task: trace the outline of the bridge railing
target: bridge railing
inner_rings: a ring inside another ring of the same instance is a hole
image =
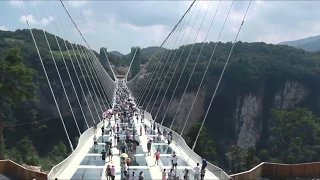
[[[248,171],[231,175],[232,180],[255,180],[259,178],[260,177],[272,179],[277,179],[282,180],[280,179],[297,178],[316,178],[320,177],[320,162],[307,163],[297,164],[285,164],[273,163],[263,162],[252,169]]]
[[[197,154],[189,147],[185,141],[179,134],[172,130],[164,126],[161,126],[159,123],[158,126],[159,126],[161,131],[166,130],[166,132],[172,132],[172,136],[173,140],[178,146],[182,148],[185,153],[186,154],[190,157],[187,158],[187,163],[190,164],[194,164],[189,162],[191,162],[191,161],[197,162],[201,164],[202,160],[202,158]],[[229,176],[220,168],[216,166],[211,163],[208,163],[207,168],[212,173],[221,180],[230,180],[230,176]],[[145,118],[149,119],[148,120],[152,119],[152,115],[149,113],[145,111]]]
[[[79,153],[81,149],[88,140],[91,139],[94,132],[94,131],[93,127],[92,127],[83,132],[78,141],[78,143],[76,149],[65,159],[61,162],[55,166],[53,167],[48,175],[48,179],[53,179],[57,178],[58,175],[65,170],[68,165],[76,158],[78,153]],[[99,127],[101,123],[97,125]]]
[[[30,179],[43,180],[47,180],[47,174],[45,173],[32,170],[26,168],[10,160],[0,160],[0,174],[9,175],[14,175],[15,177],[15,178],[28,180]]]

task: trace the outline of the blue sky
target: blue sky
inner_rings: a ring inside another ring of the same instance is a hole
[[[101,47],[107,47],[109,51],[116,50],[126,54],[130,52],[130,46],[137,46],[143,47],[154,46],[159,46],[191,3],[191,1],[65,1],[65,4],[90,45],[93,49],[97,50]],[[283,41],[292,40],[320,34],[320,3],[316,1],[303,1],[299,2],[295,1],[254,1],[251,6],[245,23],[238,40],[251,42],[254,41],[263,41],[269,43],[277,43]],[[24,5],[27,13],[27,17],[33,28],[43,28],[52,33],[51,23],[58,35],[72,42],[85,44],[68,18],[59,1],[48,1],[43,2],[37,1],[35,3],[39,12],[40,22],[32,1],[24,1]],[[201,7],[202,2],[198,2],[195,6],[195,13],[200,12],[198,19],[188,41],[186,36],[181,44],[190,44],[194,42],[202,42],[205,38],[211,21],[218,5],[218,1],[205,1]],[[13,30],[27,28],[24,15],[19,1],[0,1],[0,30]],[[242,19],[249,1],[235,1],[230,15],[221,37],[221,41],[233,41]],[[216,41],[227,12],[231,5],[231,1],[222,1],[220,8],[208,36],[207,41]],[[195,36],[208,7],[208,12],[206,17],[197,37]],[[170,48],[175,47],[171,44],[167,43],[165,47]],[[187,27],[187,32],[191,31],[192,23]],[[46,14],[45,7],[48,9],[49,16]],[[59,24],[62,29],[60,33]]]

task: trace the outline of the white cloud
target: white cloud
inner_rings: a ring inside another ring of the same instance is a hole
[[[8,29],[6,27],[2,25],[1,27],[0,25],[0,30],[5,31]]]
[[[41,24],[45,26],[47,25],[51,22],[55,20],[56,19],[51,16],[48,17],[50,18],[42,18],[41,21],[36,20],[33,15],[28,15],[26,16],[22,15],[19,20],[21,21],[19,22],[23,22],[26,23],[26,18],[30,24],[33,25],[40,25],[40,23],[43,23]]]
[[[13,6],[18,7],[20,7],[21,3],[20,5],[20,1],[14,0],[10,0],[8,3]]]
[[[70,1],[67,3],[73,7],[73,8],[77,8],[85,5],[89,3],[89,1]]]

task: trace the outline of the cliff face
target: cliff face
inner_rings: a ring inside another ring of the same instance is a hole
[[[207,129],[210,131],[217,144],[221,145],[221,149],[217,151],[225,153],[230,145],[255,146],[260,143],[267,144],[268,138],[268,131],[274,122],[271,116],[272,109],[290,109],[300,105],[308,99],[308,89],[298,82],[292,81],[286,81],[271,91],[269,85],[262,88],[257,94],[249,94],[235,97],[234,103],[226,98],[224,93],[217,95],[217,99],[210,111],[206,124]],[[208,106],[208,102],[212,92],[206,96],[207,88],[202,88],[195,103],[189,119],[186,125],[184,133],[190,129],[192,124],[196,121],[202,121]],[[173,124],[173,128],[177,130],[178,133],[180,133],[186,121],[186,118],[191,107],[192,102],[195,97],[195,92],[187,92],[182,100],[182,102]],[[164,123],[166,126],[170,126],[175,114],[181,98],[181,95],[174,98],[168,110]],[[169,103],[170,97],[166,97],[160,110],[156,120],[161,121],[167,107]],[[154,117],[159,107],[162,98],[161,96],[156,103],[152,113]],[[222,102],[228,104],[226,107]]]
[[[252,95],[246,95],[242,97],[237,97],[237,105],[234,113],[235,121],[237,125],[236,127],[237,135],[236,140],[238,145],[249,146],[254,146],[259,139],[263,128],[269,128],[272,123],[272,119],[267,125],[267,127],[263,127],[263,120],[269,119],[270,117],[264,115],[263,109],[266,109],[262,106],[266,105],[263,102],[267,100],[261,95],[256,96]],[[288,109],[292,108],[296,106],[307,98],[308,94],[308,90],[302,85],[296,82],[288,81],[284,83],[284,88],[276,92],[276,93],[272,99],[272,106],[267,108],[270,112],[271,109]]]

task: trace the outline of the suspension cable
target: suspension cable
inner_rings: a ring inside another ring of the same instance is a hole
[[[159,66],[158,65],[160,62],[160,58],[164,52],[161,52],[158,56],[157,58],[157,56],[155,57],[156,65],[153,67],[155,67],[154,69],[149,76],[148,81],[147,79],[147,83],[145,87],[146,87],[142,93],[140,101],[139,100],[138,105],[143,105],[144,100],[146,97],[144,96],[145,94],[148,90],[150,83],[151,82],[153,77],[154,77],[154,75],[156,72]]]
[[[92,59],[93,58],[91,64],[92,62],[92,65],[95,70],[97,75],[100,80],[99,82],[98,80],[98,82],[102,88],[103,89],[102,93],[106,100],[108,107],[108,108],[112,108],[111,103],[111,99],[109,99],[109,91],[107,87],[105,86],[106,82],[107,81],[103,78],[101,77],[104,77],[102,73],[102,69],[100,67],[97,63],[91,55]]]
[[[33,3],[33,4],[36,10],[37,16],[39,21],[47,44],[54,64],[60,81],[65,95],[69,106],[73,117],[78,131],[79,135],[81,135],[81,131],[80,130],[72,107],[67,93],[63,82],[55,59],[49,42],[47,38],[46,32],[44,31],[43,27],[39,13],[37,6],[34,0]]]
[[[104,69],[105,68],[101,67],[98,65],[96,64],[100,64],[96,61],[99,61],[92,55],[92,51],[90,51],[91,59],[89,59],[91,63],[92,67],[95,71],[97,78],[98,83],[102,90],[102,94],[103,94],[108,105],[108,107],[112,107],[111,106],[111,105],[109,106],[108,101],[112,102],[111,101],[110,96],[108,88],[104,85],[106,83],[106,79],[108,78],[103,78],[102,74],[101,73]]]
[[[183,135],[184,130],[186,125],[188,121],[190,116],[193,109],[194,104],[200,91],[202,85],[208,69],[212,60],[214,54],[219,41],[225,26],[227,21],[232,8],[232,5],[231,5],[225,20],[220,32],[220,33],[216,42],[213,50],[211,54],[211,56],[207,65],[205,71],[203,75],[199,86],[195,97],[192,103],[190,110],[188,114],[184,125],[180,134],[181,135]]]
[[[151,114],[152,112],[154,107],[157,101],[163,86],[167,78],[174,61],[177,53],[179,49],[179,48],[181,45],[182,40],[186,31],[187,27],[186,27],[184,32],[178,44],[178,46],[174,53],[174,57],[173,55],[172,60],[169,66],[165,75],[165,77],[162,82],[159,90],[153,103],[152,107],[150,111]],[[185,23],[184,25],[184,23],[187,21],[183,21],[181,24],[179,33],[178,37],[180,37],[181,30],[182,32],[184,28]],[[156,120],[157,114],[159,113],[156,113],[156,115],[154,119]],[[170,57],[172,52],[171,50],[169,58]],[[177,41],[174,44],[175,47]]]
[[[84,61],[86,64],[90,73],[94,83],[93,84],[95,85],[97,93],[100,97],[99,99],[97,95],[96,99],[97,97],[97,101],[101,109],[102,114],[104,111],[100,103],[101,98],[103,101],[103,98],[100,92],[98,84],[100,84],[96,81],[98,81],[97,77],[94,71],[90,66],[90,57],[88,55],[87,51],[82,48],[82,52],[83,51],[85,56],[87,57],[85,61]],[[104,105],[104,109],[107,109],[105,105],[106,104],[102,104]],[[103,89],[102,90],[103,92]],[[106,100],[107,102],[107,99]]]
[[[168,105],[165,111],[165,113],[161,121],[161,126],[163,123],[165,118],[170,106],[171,106],[172,101],[174,96],[174,94],[178,86],[179,80],[175,87],[174,91],[171,97]],[[174,75],[176,71],[182,56],[186,47],[187,46],[184,46],[177,63],[175,69],[173,73],[173,75],[170,80],[169,84],[166,91],[167,92],[170,86],[173,79]],[[191,29],[186,41],[186,43],[187,43],[189,39],[193,29],[195,25],[195,23],[201,10],[203,3],[202,1],[202,3],[197,14],[194,22]],[[191,20],[193,16],[193,14],[195,11],[195,9],[193,9],[193,11],[192,15],[189,20],[187,27],[188,27]],[[180,81],[183,72],[182,70],[179,78]],[[163,98],[164,99],[166,94],[166,92]],[[188,61],[184,62],[187,63],[187,62]],[[160,106],[159,109],[161,108]],[[171,127],[170,128],[171,130]]]
[[[205,44],[205,42],[208,36],[214,20],[219,9],[221,1],[219,1],[219,3],[214,15],[211,22],[210,26],[208,30],[205,38],[203,42],[202,43],[200,51],[198,54],[198,56],[194,65],[191,73],[188,80],[187,85],[186,85],[183,93],[179,102],[179,104],[174,116],[172,123],[172,124],[174,123],[176,118],[181,105],[183,99],[188,87],[192,77],[195,69],[197,65],[200,58],[200,56],[202,53],[203,48]],[[200,27],[201,27],[203,23],[209,8],[211,4],[211,0],[206,11],[205,15],[203,19]],[[192,49],[191,50],[188,57],[189,59],[191,54]],[[198,34],[197,35],[195,41],[197,40]]]
[[[108,106],[109,108],[108,100],[109,102],[108,95],[106,95],[106,92],[109,91],[102,86],[102,81],[101,77],[97,68],[94,64],[95,63],[96,63],[95,59],[91,53],[90,52],[90,56],[88,60],[89,61],[88,64],[90,65],[94,75],[96,76],[97,83],[101,90],[101,91],[102,92],[98,91],[100,95],[102,100],[103,100],[104,97],[104,99],[107,104],[107,108],[105,104],[104,102],[103,104],[106,109],[107,109]]]
[[[160,46],[161,48],[163,45],[168,39],[175,30],[176,28],[184,18],[185,16],[190,10],[196,1],[197,0],[194,0],[192,3],[181,18],[180,19],[178,22],[166,38]],[[143,98],[145,90],[147,89],[147,87],[145,88],[144,89],[142,93],[142,98]],[[138,105],[140,104],[140,100],[138,100]]]
[[[161,76],[162,77],[164,71],[170,59],[171,54],[173,50],[169,50],[169,48],[165,54],[164,59],[166,59],[165,63],[166,64],[162,65],[163,67],[164,68],[160,67],[158,74],[159,73],[161,68],[162,68],[160,75],[157,74],[155,77],[154,83],[155,82],[157,78],[158,79],[156,84],[151,95],[147,104],[146,109],[147,110],[156,90],[161,79],[162,82]],[[179,33],[176,39],[175,37],[177,33],[174,33],[177,31],[174,31],[172,36],[173,36],[171,43],[170,44],[174,42],[174,44],[172,44],[172,48],[174,48],[174,46],[179,36],[181,31]],[[166,58],[168,53],[169,51],[170,53],[168,58]],[[174,37],[175,39],[175,41],[173,41]],[[151,114],[151,111],[150,112]]]
[[[79,62],[80,62],[80,58],[82,61],[82,57],[79,51],[78,46],[77,44],[73,44],[75,45],[75,49],[72,43],[70,43],[74,54],[75,54],[77,65],[79,66],[80,72],[82,76],[86,87],[88,91],[88,93],[92,101],[93,102],[94,102],[90,89],[87,82],[86,77],[83,72],[82,68]],[[87,103],[89,111],[92,117],[93,123],[97,123],[95,121],[95,119],[91,110],[91,107],[87,100],[87,98],[85,94],[84,93],[84,97]],[[68,27],[67,29],[67,25],[63,23],[64,29],[68,37],[72,37],[71,34],[73,33],[70,33]],[[98,118],[99,116],[98,112],[94,103],[93,104],[93,105],[97,115]],[[59,12],[59,14],[63,15],[63,13]],[[58,10],[60,9],[58,8],[57,8]],[[63,16],[62,19],[64,19]],[[77,50],[78,54],[76,52]],[[79,55],[79,60],[78,58]],[[80,84],[82,84],[81,82]]]
[[[25,8],[23,4],[22,0],[20,0],[20,5],[22,6],[23,12],[25,16],[25,18],[27,25],[32,37],[32,39],[35,45],[37,52],[38,55],[43,69],[49,86],[50,90],[54,100],[56,106],[58,111],[59,116],[63,126],[65,132],[71,149],[74,151],[73,145],[72,144],[67,130],[61,113],[59,107],[54,93],[52,88],[51,83],[49,78],[45,67],[37,44],[33,33],[28,20],[27,14],[25,10]]]
[[[145,77],[143,78],[141,83],[142,87],[140,91],[139,89],[137,103],[139,105],[141,100],[142,100],[144,94],[146,90],[148,85],[149,85],[148,83],[150,79],[152,74],[155,70],[157,66],[158,62],[156,59],[156,57],[160,55],[162,52],[163,54],[163,52],[159,50],[158,54],[154,54],[150,59],[149,57],[150,66],[149,64],[145,67],[146,71]],[[153,60],[154,59],[156,60]],[[148,70],[149,69],[151,70]]]
[[[52,28],[53,32],[53,34],[57,43],[58,47],[64,63],[65,67],[71,83],[73,89],[75,93],[76,97],[77,100],[81,111],[84,118],[85,122],[87,126],[87,128],[89,128],[84,112],[76,90],[72,79],[70,74],[69,69],[67,65],[65,60],[64,55],[62,52],[60,45],[60,44],[57,38],[55,29],[52,23],[50,22],[49,22]],[[46,13],[49,18],[49,14],[46,6],[44,2],[44,1],[42,2],[46,12]],[[72,57],[70,55],[69,53],[70,61],[72,61]],[[55,13],[54,16],[56,17]],[[64,43],[66,42],[64,41],[63,41]],[[73,112],[72,110],[71,113]]]
[[[167,61],[168,59],[165,60],[165,58],[167,54],[170,50],[168,49],[170,48],[174,38],[175,38],[176,34],[175,32],[177,31],[174,31],[172,37],[173,38],[170,38],[169,42],[167,47],[168,47],[161,56],[159,60],[160,64],[156,66],[160,66],[159,67],[156,72],[152,78],[152,82],[150,88],[149,87],[148,92],[142,105],[143,107],[144,105],[148,100],[147,100],[149,97],[149,95],[151,91],[154,92],[153,90],[157,88],[155,87],[153,88],[154,83],[159,81],[159,79],[157,78],[162,68],[162,66],[165,67],[167,63]],[[147,103],[147,105],[145,109],[147,110],[147,107],[149,103]]]
[[[103,51],[105,55],[110,68],[114,77],[115,80],[116,78],[116,74],[115,74],[113,69],[109,60],[106,52],[104,48]]]
[[[96,92],[99,89],[94,89],[96,88],[92,85],[95,84],[96,86],[95,82],[94,77],[92,74],[90,77],[89,72],[91,73],[91,71],[89,71],[90,70],[89,67],[88,68],[89,70],[87,70],[87,68],[85,64],[86,60],[87,62],[88,57],[85,56],[87,55],[85,55],[83,50],[83,46],[79,46],[81,47],[79,48],[81,53],[83,57],[83,60],[81,57],[81,61],[84,67],[85,71],[87,74],[89,81],[90,85],[91,85],[94,96],[96,100],[97,102],[98,100],[98,105],[100,108],[101,112],[104,112],[99,102],[99,99]],[[100,113],[98,113],[98,110],[97,112],[99,119],[100,120],[101,120]],[[92,84],[91,77],[94,82],[94,83],[93,82]],[[95,102],[92,103],[95,104]],[[97,86],[95,87],[97,88]],[[100,122],[99,120],[98,122]]]
[[[185,16],[192,7],[196,1],[197,0],[194,0],[187,10],[180,19],[173,29],[166,38],[163,42],[160,47],[162,47],[167,40],[175,30],[176,28],[184,18]]]
[[[68,15],[70,19],[74,25],[84,41],[89,49],[92,49],[84,37],[77,25],[71,15],[68,10],[65,6],[62,0],[60,0],[60,2],[62,5],[64,9]]]
[[[124,78],[127,83],[127,78],[131,68],[133,62],[137,51],[139,49],[136,49],[134,55],[135,56],[133,56],[128,69],[125,75],[125,78]]]
[[[227,59],[224,66],[220,76],[216,87],[212,97],[211,99],[205,115],[199,130],[194,143],[192,147],[192,149],[193,151],[195,147],[197,142],[202,129],[206,119],[211,106],[214,98],[216,94],[218,88],[220,84],[221,80],[223,76],[227,65],[231,56],[231,54],[232,52],[238,37],[242,27],[250,6],[252,1],[253,0],[250,0],[248,6],[244,15],[243,19],[236,36],[230,51]]]

